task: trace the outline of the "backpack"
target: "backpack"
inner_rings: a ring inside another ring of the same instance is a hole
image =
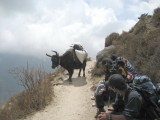
[[[125,58],[121,56],[117,57],[117,58],[115,62],[118,63],[120,61],[124,63],[124,67],[125,66],[127,71],[134,75],[137,75],[137,73],[135,69],[129,61]]]
[[[122,77],[126,79],[127,77],[128,71],[127,73],[126,66],[125,68],[123,64],[122,63],[124,62],[120,61],[117,61],[117,63],[112,63],[112,65],[109,70],[111,76],[113,74],[118,74],[122,75]]]
[[[145,75],[138,75],[140,76],[136,76],[133,81],[133,85],[132,87],[138,91],[140,93],[144,100],[146,104],[145,103],[145,108],[143,108],[145,111],[145,118],[148,120],[153,120],[160,119],[160,96],[157,92],[157,89],[156,88],[149,77]]]
[[[83,46],[79,44],[74,44],[73,47],[74,50],[83,50]]]
[[[127,59],[123,57],[119,56],[118,58],[117,56],[116,62],[122,61],[124,64],[124,66],[127,66]]]

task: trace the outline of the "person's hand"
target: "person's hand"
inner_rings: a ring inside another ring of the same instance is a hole
[[[97,120],[109,120],[107,119],[108,117],[107,118],[108,114],[105,112],[101,112],[100,116],[99,114]]]
[[[106,92],[106,88],[104,87],[100,89],[99,94],[100,96],[105,90]]]
[[[111,115],[112,111],[108,111],[106,112],[100,112],[102,113],[98,115],[97,120],[108,120],[108,117],[110,113]]]

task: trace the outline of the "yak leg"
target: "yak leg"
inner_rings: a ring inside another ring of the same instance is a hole
[[[85,77],[85,66],[83,69],[83,77]]]
[[[69,79],[68,77],[69,82],[73,82],[72,81],[73,70],[71,70],[67,71],[69,72]]]
[[[83,77],[85,77],[85,73],[86,61],[84,61],[83,64]]]
[[[78,77],[80,77],[81,72],[81,68],[80,67]]]

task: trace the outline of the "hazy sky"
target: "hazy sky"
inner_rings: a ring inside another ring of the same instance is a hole
[[[46,52],[51,54],[50,50],[55,50],[61,54],[65,52],[72,43],[81,43],[88,52],[89,56],[95,57],[96,53],[104,48],[105,39],[110,33],[115,32],[121,33],[123,31],[127,31],[131,29],[135,24],[138,20],[139,16],[144,13],[153,14],[153,10],[158,7],[160,7],[160,0],[0,0],[0,53],[6,53],[21,54],[37,56],[44,56]]]

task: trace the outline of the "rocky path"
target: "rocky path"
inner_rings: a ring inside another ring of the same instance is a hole
[[[93,61],[89,61],[87,64],[86,71],[86,78],[84,77],[77,77],[78,75],[78,70],[75,70],[73,77],[73,81],[72,84],[68,84],[68,81],[65,81],[65,79],[61,85],[54,86],[54,90],[55,94],[54,99],[50,105],[48,106],[43,110],[36,113],[35,114],[28,117],[24,120],[94,120],[94,116],[96,112],[96,108],[93,108],[92,105],[93,101],[90,100],[90,98],[93,93],[90,88],[92,86],[89,79],[90,79],[90,73],[89,71],[93,68],[94,64],[94,62]]]

